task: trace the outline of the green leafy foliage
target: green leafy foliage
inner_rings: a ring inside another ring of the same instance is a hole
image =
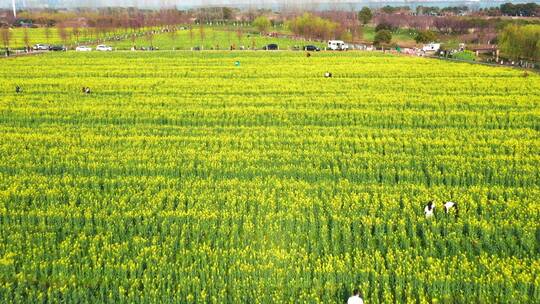
[[[416,43],[428,43],[433,42],[436,40],[437,36],[435,32],[428,30],[424,30],[426,31],[418,31],[418,32],[415,38]]]
[[[393,31],[398,29],[388,23],[382,22],[383,23],[379,23],[375,28],[375,32],[380,32],[378,31],[384,30]]]
[[[373,16],[371,9],[367,7],[363,7],[359,12],[358,15],[359,19],[362,23],[364,25],[368,24],[371,20]]]
[[[519,59],[540,60],[540,25],[530,25],[520,26],[511,24],[511,25],[506,26],[500,35],[499,40],[499,45],[503,53],[513,59]]]
[[[474,61],[476,60],[476,56],[474,52],[473,51],[465,50],[464,51],[458,52],[452,55],[452,58],[462,60],[470,61]]]
[[[330,20],[319,17],[308,13],[304,13],[303,15],[296,18],[288,22],[288,28],[295,34],[310,38],[317,38],[327,40],[337,37],[341,36],[343,30],[339,29],[337,23]]]
[[[380,30],[376,32],[374,39],[374,45],[388,44],[391,42],[392,38],[392,33],[388,30]]]
[[[253,22],[253,26],[255,26],[259,32],[263,33],[267,32],[270,27],[271,27],[271,23],[269,19],[265,16],[258,16]]]

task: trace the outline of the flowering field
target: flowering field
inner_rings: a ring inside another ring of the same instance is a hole
[[[156,28],[156,34],[150,36],[144,33],[151,29],[141,30],[136,39],[132,39],[133,32],[118,29],[105,37],[112,38],[105,41],[96,42],[97,38],[104,39],[103,35],[96,36],[94,32],[87,29],[81,30],[77,39],[72,33],[72,29],[67,29],[68,37],[65,42],[70,49],[75,49],[77,42],[82,45],[91,45],[94,49],[97,44],[104,43],[120,50],[129,50],[135,45],[138,49],[151,46],[164,50],[188,50],[197,47],[207,50],[215,49],[228,50],[232,46],[239,50],[243,45],[245,49],[253,48],[260,49],[269,44],[277,44],[280,49],[291,49],[296,46],[300,48],[306,45],[315,45],[321,48],[325,48],[325,43],[313,41],[305,41],[286,38],[279,38],[245,32],[249,30],[243,28],[231,28],[227,30],[217,27],[204,27],[202,32],[200,27],[195,27],[191,31],[186,29],[174,31],[174,34],[160,31]],[[64,44],[56,28],[50,28],[47,36],[45,28],[35,28],[25,29],[17,28],[11,30],[10,47],[15,48],[24,48],[25,44],[24,35],[27,30],[30,47],[37,43]],[[237,29],[241,29],[241,35],[238,35]],[[118,41],[112,37],[120,37]]]
[[[302,52],[163,52],[145,53],[115,52],[82,54],[68,53],[0,60],[0,302],[135,303],[284,303],[343,303],[355,287],[360,288],[367,303],[532,303],[540,299],[540,76],[515,70],[378,54],[351,53],[318,53],[308,58]],[[460,217],[445,216],[440,205],[448,199],[459,203]],[[424,219],[423,208],[429,199],[439,203],[435,218]],[[80,92],[83,85],[91,89],[89,96]],[[22,87],[22,93],[15,94],[15,85]],[[334,77],[322,77],[328,70]]]

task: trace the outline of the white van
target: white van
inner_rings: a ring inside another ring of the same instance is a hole
[[[348,50],[348,45],[344,42],[340,40],[330,40],[329,42],[328,40],[328,44],[327,48],[330,50]]]
[[[439,43],[430,43],[422,46],[422,51],[427,52],[435,52],[439,50],[441,44]]]
[[[96,47],[96,51],[111,51],[113,50],[112,47],[105,45],[99,45],[97,46]]]

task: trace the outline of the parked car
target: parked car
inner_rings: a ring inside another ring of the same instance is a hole
[[[111,51],[113,50],[112,47],[105,45],[99,45],[97,46],[96,47],[96,51]]]
[[[83,52],[89,51],[93,51],[91,50],[93,49],[87,46],[79,46],[74,50],[78,51]]]
[[[422,46],[422,51],[427,52],[437,52],[440,48],[441,44],[439,43],[430,43]]]
[[[310,45],[306,45],[308,46],[304,46],[304,51],[320,51],[320,48],[316,47],[318,46]]]
[[[340,40],[332,40],[328,41],[328,49],[331,50],[338,50],[342,51],[345,50],[345,52],[349,48],[347,44],[344,42]]]
[[[52,45],[54,46],[50,46],[49,50],[54,51],[65,51],[67,50],[65,46],[61,45]]]
[[[278,50],[279,48],[277,44],[269,44],[265,46],[264,45],[263,50]]]
[[[144,51],[152,51],[160,49],[158,47],[150,46],[148,47],[141,47],[141,50]]]
[[[33,50],[49,50],[50,46],[47,44],[37,44],[33,46]]]

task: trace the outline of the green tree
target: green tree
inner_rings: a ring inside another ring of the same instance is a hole
[[[393,31],[397,30],[397,28],[386,22],[380,22],[375,28],[375,32],[377,32],[383,30]]]
[[[418,43],[427,43],[435,41],[437,36],[436,37],[436,33],[432,31],[427,30],[425,31],[419,31],[416,36],[414,40]]]
[[[330,20],[324,19],[313,15],[308,13],[304,13],[304,14],[293,19],[288,22],[287,25],[290,30],[297,35],[303,36],[309,38],[316,38],[325,40],[330,39],[336,37],[340,37],[343,32],[344,28],[339,27],[338,24]]]
[[[368,23],[369,23],[373,16],[372,11],[367,7],[363,7],[358,14],[358,17],[364,25]]]
[[[398,10],[398,8],[390,6],[391,5],[387,5],[383,7],[380,10],[385,13],[388,14],[392,14]]]
[[[233,19],[233,17],[234,13],[232,9],[228,7],[224,7],[222,10],[222,16],[224,20],[229,20]]]
[[[540,25],[528,25],[524,26],[512,25],[507,25],[502,31],[499,37],[499,46],[503,54],[513,59],[521,59],[540,60]]]
[[[265,16],[258,16],[253,22],[253,26],[255,26],[261,34],[267,32],[271,25],[271,23],[269,19]]]
[[[392,38],[392,33],[388,30],[381,30],[377,32],[376,33],[374,39],[374,45],[388,44],[391,42]]]
[[[353,39],[352,33],[351,32],[343,31],[340,36],[339,35],[340,40],[347,41],[352,41]]]

